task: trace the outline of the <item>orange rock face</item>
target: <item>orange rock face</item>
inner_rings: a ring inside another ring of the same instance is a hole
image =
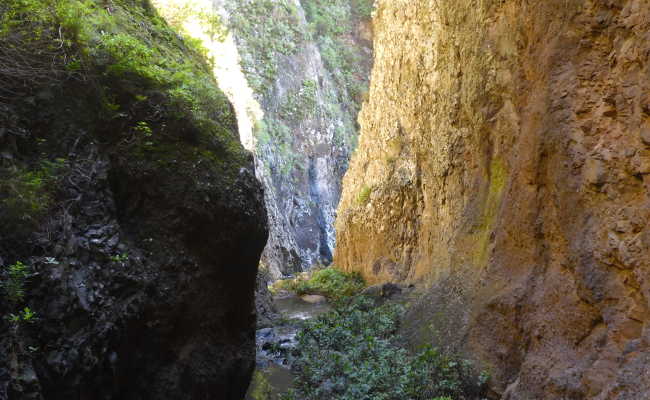
[[[369,98],[360,116],[363,135],[344,182],[344,194],[338,211],[336,264],[344,269],[360,271],[370,283],[391,281],[418,282],[429,288],[429,294],[412,312],[407,334],[416,342],[432,342],[462,349],[476,358],[493,376],[493,390],[505,399],[650,399],[649,299],[650,280],[650,3],[646,0],[502,0],[380,0],[374,23],[375,61]]]

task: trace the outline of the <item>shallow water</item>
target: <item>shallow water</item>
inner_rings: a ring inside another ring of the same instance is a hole
[[[277,309],[283,317],[290,319],[306,320],[329,311],[332,309],[328,303],[313,304],[302,300],[301,298],[295,295],[286,295],[274,298],[274,303]]]
[[[277,400],[280,394],[286,392],[290,387],[293,379],[290,369],[290,358],[287,354],[296,346],[296,336],[301,322],[307,320],[331,310],[330,304],[324,303],[315,304],[304,301],[298,296],[291,294],[274,297],[274,303],[277,310],[282,316],[281,324],[273,327],[258,330],[256,335],[257,349],[257,367],[245,400]],[[282,351],[275,351],[278,347]]]

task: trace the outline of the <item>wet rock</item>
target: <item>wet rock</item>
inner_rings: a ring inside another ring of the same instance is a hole
[[[264,339],[273,337],[274,335],[273,329],[271,328],[262,328],[264,329],[259,329],[257,332],[257,336]]]
[[[325,296],[319,295],[304,295],[300,298],[304,301],[308,303],[314,304],[318,304],[327,302],[327,300]]]

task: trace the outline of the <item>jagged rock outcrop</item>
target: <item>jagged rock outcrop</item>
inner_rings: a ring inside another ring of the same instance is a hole
[[[16,295],[16,280],[5,267],[1,270],[0,327],[0,399],[157,399],[243,399],[255,364],[255,291],[258,261],[268,235],[262,188],[254,175],[252,155],[240,146],[233,109],[214,81],[210,69],[194,47],[166,25],[147,1],[60,1],[55,8],[45,2],[34,9],[13,0],[0,5],[0,28],[13,23],[11,31],[0,29],[0,121],[0,175],[0,265],[6,267],[21,260],[32,275],[24,285],[24,296]],[[24,69],[3,68],[12,63],[24,63]],[[23,306],[36,313],[35,318],[24,313]]]
[[[357,130],[356,119],[360,102],[366,90],[372,58],[369,23],[372,0],[340,0],[325,2],[318,0],[222,0],[229,26],[237,43],[243,69],[264,113],[263,119],[254,121],[256,172],[265,189],[265,201],[269,216],[269,240],[262,259],[272,278],[277,279],[283,275],[303,271],[315,264],[331,263],[335,239],[334,228],[335,212],[340,198],[342,178],[347,168],[350,154],[356,144]],[[242,112],[239,118],[254,118]]]
[[[650,243],[649,219],[650,99],[650,6],[643,0],[599,1],[579,0],[521,1],[381,0],[374,20],[375,58],[369,101],[362,109],[360,143],[344,181],[344,190],[338,214],[336,265],[361,272],[369,282],[399,281],[424,282],[431,292],[411,313],[411,326],[405,329],[415,342],[433,342],[472,353],[492,375],[492,388],[505,399],[636,399],[650,397],[648,306]]]

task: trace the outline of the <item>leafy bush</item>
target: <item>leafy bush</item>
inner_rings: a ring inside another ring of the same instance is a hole
[[[28,307],[23,305],[25,294],[25,286],[31,274],[28,266],[19,261],[14,264],[8,266],[4,272],[4,279],[1,285],[7,300],[12,309],[18,309],[18,311],[8,314],[5,318],[11,322],[16,330],[20,323],[30,323],[35,321],[37,314]]]
[[[300,87],[292,93],[288,95],[285,103],[280,106],[280,114],[285,120],[299,122],[307,117],[314,116],[316,110],[317,100],[317,89],[316,82],[308,79],[303,81]]]
[[[10,313],[7,318],[14,326],[21,323],[33,323],[36,319],[36,313],[32,311],[29,307],[25,307],[16,313]]]
[[[350,303],[340,306],[334,311],[307,322],[298,335],[298,356],[294,363],[296,375],[293,390],[285,395],[284,399],[318,400],[322,399],[345,400],[371,399],[376,400],[430,400],[435,397],[446,396],[458,400],[479,398],[484,394],[487,377],[483,374],[477,376],[472,370],[470,363],[457,357],[444,355],[432,348],[427,348],[413,356],[396,344],[396,334],[402,312],[402,306],[389,303],[379,306],[371,299],[364,297],[357,297]]]
[[[342,300],[343,298],[352,296],[358,293],[365,287],[365,283],[358,273],[349,273],[343,272],[335,268],[328,268],[314,271],[309,279],[299,278],[292,280],[279,281],[280,288],[292,291],[299,295],[310,294],[319,294],[325,296],[330,299],[336,301]]]
[[[25,232],[30,231],[37,226],[53,204],[54,189],[66,166],[66,159],[55,159],[54,161],[44,160],[35,168],[26,168],[16,167],[12,169],[0,171],[0,224],[6,227],[11,233],[10,239],[24,240]]]
[[[7,300],[13,304],[18,304],[24,299],[25,291],[25,285],[30,275],[28,268],[26,265],[19,261],[7,267],[6,278],[2,285],[6,296]]]

